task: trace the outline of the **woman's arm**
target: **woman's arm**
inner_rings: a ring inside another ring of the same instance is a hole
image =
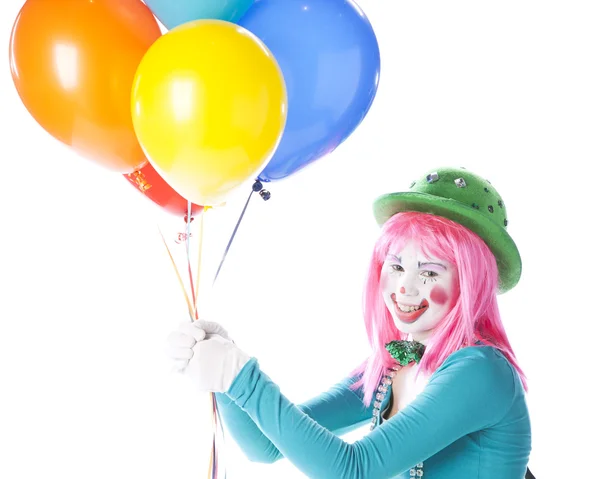
[[[281,453],[306,475],[312,478],[339,479],[358,479],[394,477],[430,457],[459,438],[497,423],[507,412],[515,397],[515,377],[509,363],[489,347],[469,347],[452,354],[434,374],[423,392],[406,408],[362,439],[352,444],[346,443],[299,409],[281,394],[278,387],[260,369],[255,358],[246,364],[231,386],[227,394],[248,414]]]
[[[341,435],[354,429],[369,421],[371,417],[371,409],[364,406],[359,391],[351,390],[350,386],[355,382],[355,378],[347,378],[335,385],[327,391],[303,404],[296,406],[300,413],[310,418],[333,434]],[[252,462],[272,463],[284,457],[277,448],[259,429],[252,418],[225,394],[219,393],[216,396],[221,415],[228,431],[248,458]]]

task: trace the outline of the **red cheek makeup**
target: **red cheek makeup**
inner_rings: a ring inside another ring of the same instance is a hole
[[[435,286],[432,290],[430,296],[431,300],[435,303],[441,305],[445,304],[448,300],[449,296],[446,290],[440,286]]]

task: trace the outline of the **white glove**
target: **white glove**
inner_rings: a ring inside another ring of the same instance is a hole
[[[192,349],[197,341],[201,341],[205,339],[206,333],[203,329],[195,326],[195,323],[188,322],[184,322],[179,325],[178,330],[170,333],[167,339],[166,353],[172,360],[172,367],[173,371],[181,371],[187,367],[190,359],[194,356]]]
[[[191,379],[194,385],[204,392],[226,392],[240,371],[251,358],[241,350],[230,340],[226,330],[216,322],[196,321],[192,323],[182,323],[177,331],[173,332],[169,335],[167,352],[174,362],[174,369]]]
[[[189,324],[193,324],[194,327],[205,331],[206,335],[211,335],[216,334],[222,337],[227,340],[232,340],[226,330],[219,323],[201,320],[199,320]]]
[[[178,331],[171,332],[167,340],[166,354],[173,360],[173,370],[180,371],[186,368],[189,360],[193,355],[192,349],[197,341],[201,341],[208,335],[218,335],[227,340],[231,340],[226,330],[218,323],[198,320],[193,322],[184,322],[180,323]]]

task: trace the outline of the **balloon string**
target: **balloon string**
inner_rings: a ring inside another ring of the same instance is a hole
[[[209,471],[208,475],[209,479],[217,479],[219,470],[219,461],[217,443],[216,441],[217,437],[217,421],[220,416],[217,405],[215,394],[211,392],[211,404],[213,431],[213,436],[211,452],[209,464]],[[226,479],[226,472],[225,474],[225,479]]]
[[[194,294],[193,280],[191,271],[191,267],[189,243],[190,233],[191,203],[188,201],[188,215],[186,220],[187,224],[186,245],[186,250],[188,262],[188,272],[190,276],[190,281],[193,295],[194,295],[194,315],[198,320],[198,312],[197,308],[199,291],[203,244],[204,228],[204,215],[209,207],[203,207],[199,219],[200,221],[198,239],[198,259],[196,279],[196,290]],[[217,442],[217,437],[218,429],[217,422],[220,418],[215,393],[210,393],[213,431],[212,446],[209,460],[208,475],[208,479],[218,479],[219,469],[219,454]],[[223,431],[222,424],[221,431]],[[226,471],[224,477],[226,478]]]
[[[248,197],[242,211],[226,247],[213,281],[213,287],[217,279],[235,237],[253,194],[258,192],[265,201],[270,198],[270,192],[263,190],[261,181],[256,180]],[[217,422],[221,427],[221,432],[224,437],[224,434],[221,421],[220,414],[214,393],[211,393],[211,397],[213,406],[213,444],[210,457],[209,478],[213,479],[217,479],[219,466],[218,459],[218,450],[216,441],[218,429]],[[226,479],[226,470],[223,477]]]
[[[222,421],[215,393],[210,393],[212,408],[212,422],[213,430],[212,445],[209,466],[209,473],[208,475],[209,479],[218,479],[221,462],[219,455],[219,445],[217,441],[218,434],[220,429],[220,437],[224,442],[224,433]],[[222,469],[224,479],[227,479],[227,472],[224,463]]]
[[[213,447],[211,450],[211,454],[209,460],[209,462],[208,479],[214,479],[214,469],[215,471],[214,464],[214,435],[213,437]]]
[[[219,409],[218,410],[218,405],[216,401],[216,396],[215,399],[215,411],[217,415],[218,424],[221,432],[221,437],[224,442],[225,432],[224,434],[223,424]],[[227,477],[227,472],[225,467],[224,466],[223,471],[224,479],[228,478]],[[214,392],[213,395],[214,397]]]
[[[200,220],[199,232],[198,247],[198,258],[196,279],[197,283],[196,296],[194,301],[195,307],[196,305],[195,314],[196,318],[198,318],[198,309],[197,305],[200,287],[200,276],[202,260],[203,241],[204,229],[204,217],[208,207],[203,207],[202,211],[201,211],[199,220]]]
[[[161,237],[166,248],[172,264],[175,272],[177,276],[180,286],[185,298],[187,304],[190,317],[193,322],[194,319],[194,310],[191,303],[185,288],[185,286],[177,267],[175,261],[173,257],[166,241],[160,227],[158,227]]]
[[[193,303],[193,310],[192,323],[197,317],[197,306],[196,302],[197,296],[194,287],[194,283],[191,265],[190,256],[190,226],[192,218],[191,217],[191,202],[189,201],[187,202],[188,210],[186,218],[186,228],[185,243],[186,249],[187,267],[190,286],[191,295]],[[198,283],[200,278],[197,278]]]
[[[212,394],[213,408],[213,450],[215,457],[215,462],[214,479],[218,479],[219,465],[219,461],[216,439],[217,424],[216,423],[216,401],[214,393]]]
[[[231,245],[246,211],[251,198],[253,193],[261,191],[263,185],[257,180],[254,184],[250,193],[240,216],[234,229],[224,252],[222,259],[220,263],[213,281],[213,285],[214,285],[218,277]]]

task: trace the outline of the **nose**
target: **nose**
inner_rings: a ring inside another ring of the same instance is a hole
[[[399,285],[398,292],[399,294],[407,296],[418,296],[419,292],[417,284],[417,278],[411,278],[410,275],[406,275],[403,280],[399,282],[398,287]]]

